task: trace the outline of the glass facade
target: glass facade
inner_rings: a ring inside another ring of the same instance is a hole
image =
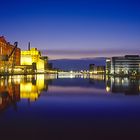
[[[123,57],[113,57],[111,58],[106,60],[106,74],[119,75],[140,75],[140,56],[138,55],[127,55]]]

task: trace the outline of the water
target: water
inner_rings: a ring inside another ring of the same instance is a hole
[[[140,124],[140,79],[132,77],[133,78],[119,78],[99,76],[94,76],[90,78],[75,78],[55,79],[58,77],[55,75],[38,75],[34,76],[17,76],[2,78],[0,80],[0,131],[2,139],[45,139],[45,140],[49,139],[62,140],[62,139],[69,140],[78,140],[85,139],[83,140],[98,139],[134,139],[139,136]]]

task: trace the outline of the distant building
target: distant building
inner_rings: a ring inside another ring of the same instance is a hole
[[[21,52],[20,48],[15,47],[15,45],[11,45],[10,43],[5,40],[4,36],[1,36],[0,39],[0,72],[5,72],[12,68],[13,66],[17,66],[20,65],[20,52]]]
[[[44,61],[44,69],[47,70],[48,68],[48,56],[41,56],[43,57],[39,57]]]
[[[127,55],[123,57],[113,57],[106,60],[106,74],[119,75],[140,75],[140,56],[138,55]]]
[[[45,68],[45,63],[48,63],[42,59],[41,58],[41,53],[38,49],[37,51],[37,48],[30,48],[32,49],[28,48],[30,49],[21,51],[21,65],[26,65],[24,66],[28,65],[32,66],[32,68],[38,72],[44,72]]]
[[[105,70],[105,66],[97,66],[94,64],[90,64],[89,67],[89,72],[92,74],[104,74]]]
[[[52,63],[48,63],[47,68],[48,70],[52,70],[53,68],[53,64]]]

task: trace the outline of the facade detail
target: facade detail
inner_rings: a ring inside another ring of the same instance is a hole
[[[12,71],[12,69],[16,66],[20,65],[20,52],[21,52],[20,48],[17,48],[17,43],[16,41],[14,45],[11,45],[9,42],[8,43],[2,35],[0,38],[0,72],[3,73],[3,72],[6,73]]]
[[[126,75],[131,75],[135,76],[136,75],[140,75],[140,56],[138,55],[127,55],[123,57],[113,57],[111,58],[106,60],[106,74],[117,75],[123,76]]]
[[[41,58],[41,52],[36,49],[38,48],[30,48],[32,49],[28,48],[30,49],[21,51],[21,65],[24,65],[27,66],[25,65],[29,66],[28,65],[32,66],[33,69],[37,71],[35,72],[44,72],[45,68],[45,64],[46,62],[42,59]]]

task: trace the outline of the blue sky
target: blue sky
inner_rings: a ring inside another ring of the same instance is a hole
[[[29,41],[31,42],[32,47],[36,47],[41,50],[47,50],[45,54],[49,54],[51,59],[56,58],[62,58],[67,57],[71,58],[76,57],[74,58],[105,56],[118,55],[129,54],[135,53],[139,54],[140,50],[140,2],[135,0],[82,0],[48,0],[44,1],[40,0],[3,0],[5,1],[0,1],[1,5],[0,24],[1,32],[0,34],[5,36],[7,40],[11,42],[18,41],[20,49],[26,49]],[[73,51],[78,52],[74,55]],[[85,54],[84,52],[91,52]]]

